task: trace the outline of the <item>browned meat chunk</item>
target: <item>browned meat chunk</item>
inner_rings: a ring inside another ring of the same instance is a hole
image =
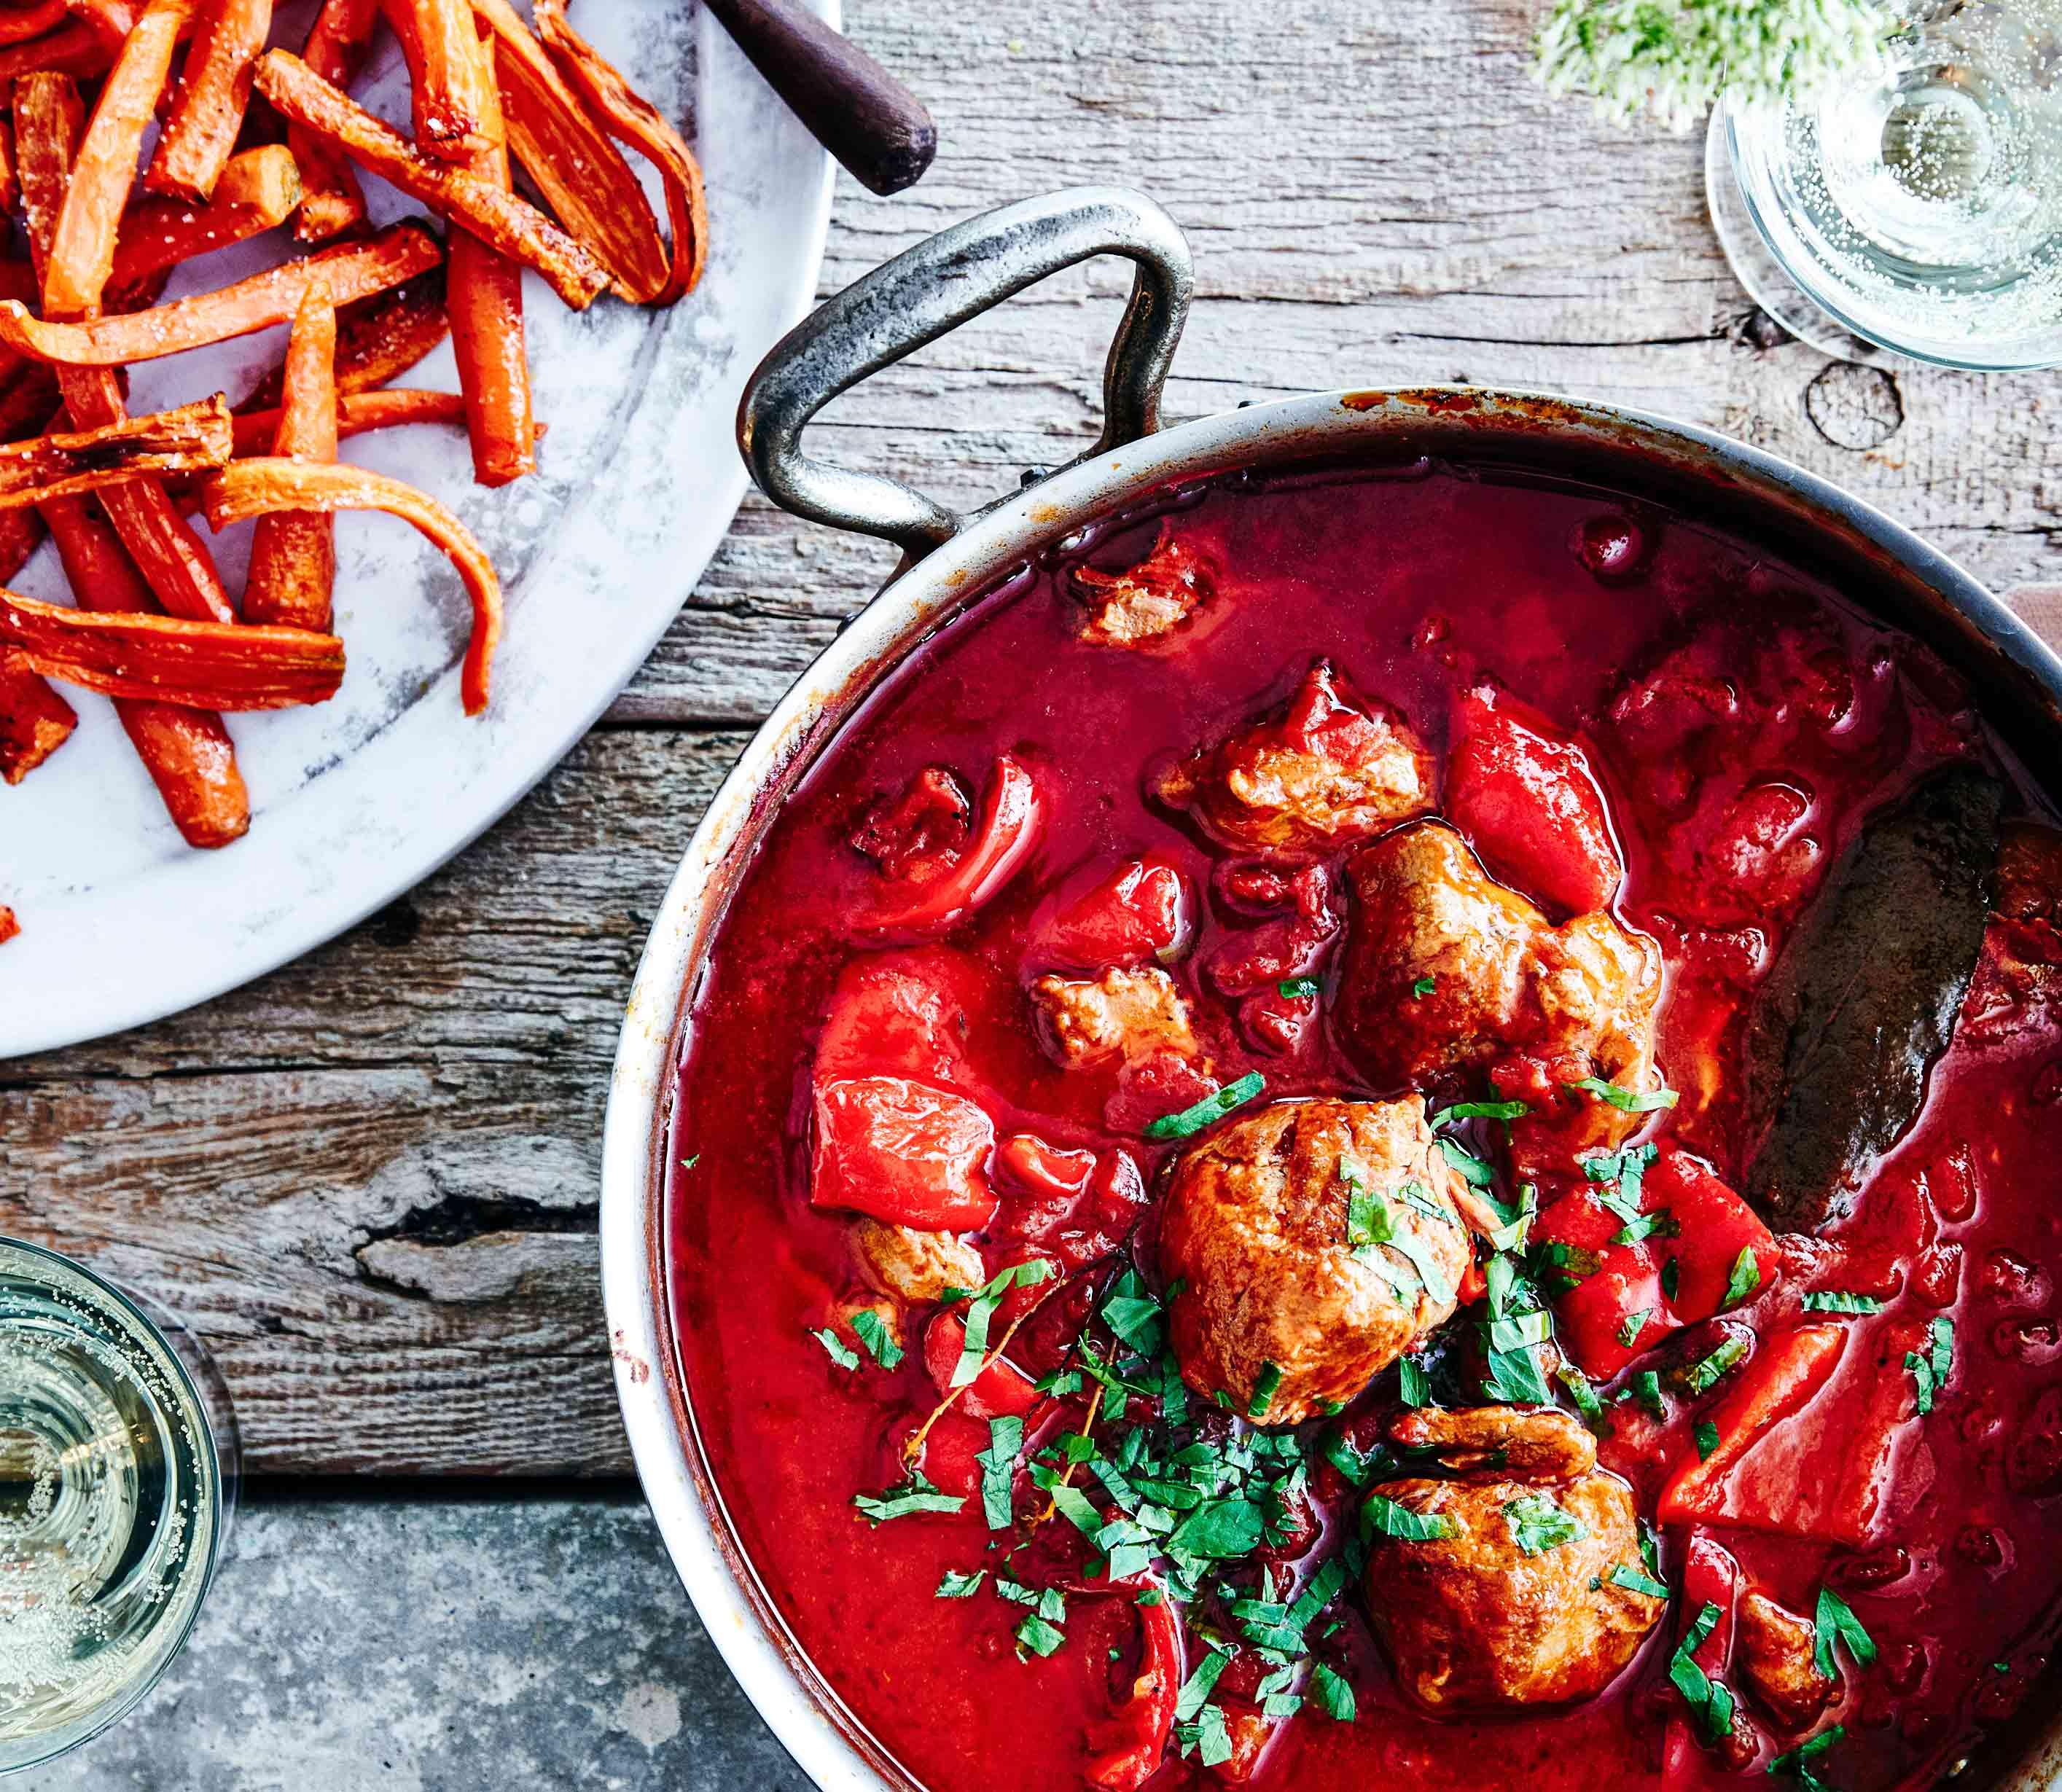
[[[1737,1610],[1737,1632],[1743,1674],[1748,1686],[1783,1729],[1791,1731],[1805,1730],[1815,1721],[1836,1690],[1833,1681],[1819,1672],[1815,1660],[1815,1630],[1812,1622],[1759,1592],[1751,1590],[1743,1597]]]
[[[1556,1412],[1504,1409],[1484,1414],[1408,1414],[1393,1433],[1454,1431],[1456,1462],[1479,1459],[1483,1465],[1460,1480],[1409,1479],[1379,1483],[1370,1503],[1373,1532],[1363,1591],[1371,1624],[1405,1690],[1426,1708],[1443,1714],[1485,1712],[1582,1700],[1599,1694],[1624,1667],[1665,1611],[1667,1600],[1637,1590],[1643,1568],[1632,1493],[1622,1480],[1594,1466],[1593,1445],[1571,1419]],[[1514,1456],[1522,1453],[1567,1471],[1587,1457],[1589,1465],[1572,1474],[1529,1475],[1477,1453],[1499,1436]],[[1438,1534],[1418,1536],[1428,1520]]]
[[[1471,1253],[1448,1193],[1450,1172],[1433,1143],[1421,1100],[1280,1102],[1222,1129],[1180,1163],[1163,1208],[1159,1261],[1173,1293],[1170,1333],[1185,1381],[1205,1396],[1227,1395],[1235,1409],[1278,1425],[1302,1421],[1330,1401],[1345,1401],[1450,1316]]]
[[[852,1221],[847,1233],[854,1261],[864,1281],[883,1295],[916,1305],[938,1301],[948,1289],[978,1289],[989,1279],[980,1252],[962,1235],[949,1232],[924,1230],[862,1217]]]
[[[1661,989],[1661,956],[1654,942],[1601,912],[1578,916],[1556,928],[1530,902],[1490,879],[1460,836],[1444,823],[1426,822],[1395,832],[1354,854],[1346,867],[1354,895],[1338,1018],[1349,1048],[1362,1072],[1380,1084],[1416,1084],[1445,1072],[1484,1068],[1501,1096],[1530,1101],[1534,1112],[1513,1129],[1519,1165],[1619,1143],[1641,1119],[1572,1086],[1592,1077],[1634,1092],[1657,1088],[1653,1062],[1655,1010]]]
[[[1215,583],[1214,567],[1164,523],[1153,549],[1143,561],[1122,571],[1107,572],[1082,566],[1071,572],[1072,591],[1085,607],[1078,631],[1081,639],[1095,644],[1133,648],[1156,646],[1214,597]]]
[[[1222,843],[1245,851],[1327,851],[1366,837],[1431,808],[1432,761],[1402,719],[1378,705],[1358,701],[1345,691],[1327,663],[1314,665],[1282,717],[1251,724],[1162,773],[1155,792],[1167,804],[1189,811]]]
[[[852,834],[853,848],[876,861],[885,875],[897,881],[922,882],[942,873],[964,848],[973,828],[972,801],[957,778],[949,770],[932,766],[915,774],[899,796],[881,796],[869,805]]]
[[[1556,1409],[1500,1405],[1462,1409],[1423,1407],[1401,1414],[1389,1427],[1393,1441],[1410,1449],[1431,1449],[1446,1466],[1462,1473],[1496,1471],[1531,1481],[1559,1482],[1575,1480],[1596,1468],[1595,1442],[1591,1433],[1570,1415]]]
[[[1165,971],[1153,967],[1132,969],[1111,968],[1097,980],[1070,980],[1052,975],[1041,976],[1032,985],[1031,994],[1045,1020],[1062,1062],[1071,1067],[1085,1067],[1120,1060],[1128,1062],[1165,1051],[1187,1058],[1197,1050],[1186,1002]]]

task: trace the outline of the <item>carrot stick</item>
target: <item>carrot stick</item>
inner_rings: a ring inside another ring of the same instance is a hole
[[[248,798],[229,737],[218,713],[149,699],[121,696],[114,700],[116,713],[186,844],[203,850],[227,845],[247,832],[251,821]],[[56,499],[42,507],[69,583],[81,608],[105,613],[150,613],[157,608],[151,592],[113,530],[84,499]]]
[[[35,4],[12,8],[0,15],[0,44],[11,45],[38,37],[65,24],[67,14],[65,0],[38,0]]]
[[[0,584],[17,575],[44,539],[45,531],[38,515],[34,510],[11,510],[0,512]]]
[[[197,708],[235,712],[271,709],[326,701],[340,685],[344,664],[343,643],[332,635],[297,629],[195,622],[157,615],[87,611],[0,592],[0,663],[13,663],[113,696],[142,698]]]
[[[246,621],[328,630],[331,622],[335,563],[334,518],[327,513],[282,511],[259,516],[254,531],[243,609]],[[318,296],[311,295],[295,319],[285,367],[284,403],[272,448],[275,455],[299,462],[330,463],[335,460],[339,427],[335,380],[336,311]]]
[[[692,291],[699,280],[706,258],[708,223],[702,178],[698,162],[676,130],[646,101],[634,91],[617,70],[572,29],[567,18],[564,0],[536,0],[534,9],[538,33],[560,72],[593,109],[608,132],[651,162],[661,176],[672,231],[670,277],[651,303],[668,306]]]
[[[303,242],[323,242],[359,226],[366,218],[363,192],[347,158],[304,127],[290,125],[287,138],[302,172],[304,193],[295,232]],[[303,49],[303,58],[314,72],[339,89],[348,88],[363,66],[380,13],[379,0],[324,0]]]
[[[31,671],[0,671],[0,779],[10,785],[18,784],[64,744],[76,728],[77,716],[70,705],[46,681]]]
[[[387,9],[390,20],[414,50],[417,74],[413,89],[413,112],[417,142],[423,150],[441,159],[467,165],[475,155],[501,146],[504,140],[499,109],[487,86],[491,78],[491,60],[483,50],[467,0],[392,0]]]
[[[617,290],[634,303],[651,303],[666,288],[670,274],[666,243],[648,199],[627,159],[582,102],[507,0],[471,0],[476,12],[493,31],[495,66],[510,149],[558,219],[610,267]]]
[[[156,482],[109,487],[101,502],[123,543],[164,607],[177,616],[229,622],[235,614],[207,549]],[[18,158],[30,247],[38,264],[45,264],[81,127],[81,110],[75,86],[66,74],[41,73],[24,77],[14,90]],[[74,427],[91,429],[120,421],[126,414],[118,378],[111,370],[66,370],[59,384]]]
[[[36,319],[20,304],[0,301],[0,342],[52,365],[113,368],[207,346],[291,321],[309,291],[320,289],[332,303],[348,303],[387,289],[441,261],[443,249],[434,235],[418,224],[404,220],[363,243],[336,247],[255,275],[214,292],[199,294],[144,311],[62,323]]]
[[[19,185],[16,170],[11,111],[0,107],[0,206],[10,210],[18,204],[20,197]]]
[[[138,22],[143,0],[66,0],[66,12],[74,21],[96,32],[110,60],[118,59],[126,39]]]
[[[521,266],[466,232],[456,231],[449,243],[448,305],[455,356],[467,412],[468,430],[476,483],[501,487],[536,470],[532,395],[524,320]],[[476,153],[462,164],[467,171],[507,191],[511,183],[507,150],[500,146]],[[503,119],[491,63],[481,93],[487,123],[498,129]],[[458,0],[467,31],[477,30],[467,0]]]
[[[115,57],[99,32],[90,26],[74,20],[56,31],[27,42],[0,47],[0,85],[28,74],[48,71],[80,78],[95,78],[108,71]]]
[[[299,123],[343,150],[359,163],[507,255],[536,269],[572,309],[585,309],[610,284],[608,270],[588,249],[533,206],[493,183],[429,158],[286,51],[271,50],[259,61],[257,88],[290,123]]]
[[[18,368],[0,388],[0,440],[13,440],[25,435],[40,435],[48,429],[62,403],[60,389],[50,369],[34,366]]]
[[[208,400],[91,430],[44,435],[0,444],[0,507],[31,505],[153,474],[190,472],[224,465],[231,453],[231,421],[226,401],[219,395]]]
[[[465,425],[467,419],[466,403],[461,394],[411,388],[390,388],[339,396],[336,404],[336,428],[339,440],[391,427],[422,424]],[[275,408],[239,414],[232,419],[234,454],[238,459],[271,454],[283,411]]]
[[[122,216],[108,287],[113,292],[134,289],[190,259],[254,237],[280,224],[303,202],[299,170],[288,147],[271,144],[234,155],[223,171],[208,203],[198,206],[181,199],[149,197],[132,201]]]
[[[3,944],[18,936],[22,930],[13,908],[0,904],[0,944]]]
[[[210,198],[234,149],[250,98],[253,64],[264,48],[271,20],[273,0],[205,0],[175,104],[144,182],[152,191],[199,200]]]
[[[43,275],[44,311],[50,318],[66,319],[89,313],[99,305],[113,261],[122,214],[135,177],[142,139],[166,86],[180,30],[188,22],[193,0],[151,0],[110,71],[78,149],[51,233]]]
[[[491,662],[502,627],[501,588],[487,556],[455,517],[426,495],[397,480],[350,465],[319,465],[270,457],[232,462],[204,487],[206,514],[213,527],[279,510],[377,509],[410,521],[449,556],[465,584],[473,608],[473,624],[463,671],[462,693],[466,712],[478,714],[487,702]]]

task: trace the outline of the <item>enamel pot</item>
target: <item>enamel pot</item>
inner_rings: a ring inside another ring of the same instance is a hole
[[[844,628],[769,716],[710,805],[664,899],[628,1004],[608,1106],[601,1205],[601,1266],[619,1395],[636,1465],[670,1555],[709,1632],[754,1705],[809,1778],[826,1792],[873,1792],[917,1785],[844,1707],[796,1645],[745,1560],[709,1472],[671,1339],[662,1209],[673,1084],[694,992],[728,900],[787,793],[876,684],[969,601],[1077,529],[1129,509],[1167,483],[1294,462],[1450,459],[1550,470],[1683,505],[1826,572],[1842,591],[1929,644],[1984,692],[1988,716],[2031,767],[2062,768],[2062,663],[2012,611],[1946,556],[1859,499],[1769,454],[1679,422],[1569,399],[1465,387],[1330,391],[1163,427],[1160,398],[1193,293],[1186,242],[1159,206],[1121,189],[1076,189],[998,209],[923,242],[836,297],[782,340],[754,375],[740,408],[740,441],[756,479],[773,501],[810,519],[888,539],[905,550],[899,572]],[[1046,276],[1101,254],[1135,263],[1135,287],[1108,358],[1102,438],[1088,455],[967,516],[892,479],[832,466],[803,451],[805,426],[832,398]],[[2035,1726],[1968,1763],[1961,1782],[2020,1792],[2062,1784],[2061,1701],[2028,1699]]]

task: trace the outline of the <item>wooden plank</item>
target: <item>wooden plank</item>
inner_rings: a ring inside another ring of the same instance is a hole
[[[195,1317],[224,1360],[260,1472],[597,1472],[624,1466],[601,1331],[592,1232],[600,1124],[617,1019],[652,910],[709,790],[757,719],[893,567],[892,548],[797,524],[755,497],[663,643],[599,732],[506,824],[410,898],[303,963],[199,1012],[108,1042],[0,1068],[0,1225],[80,1252]],[[1159,198],[1192,235],[1199,299],[1169,398],[1174,418],[1311,388],[1462,379],[1595,396],[1701,422],[1760,443],[1863,492],[1998,585],[2041,575],[2062,521],[2062,441],[2047,424],[2047,379],[1837,368],[1795,343],[1768,347],[1703,218],[1700,139],[1612,130],[1531,86],[1524,63],[1530,0],[1287,0],[1258,10],[1239,0],[1058,0],[1035,9],[849,0],[850,27],[933,104],[945,147],[923,185],[889,203],[841,183],[823,288],[831,292],[934,228],[1008,198],[1081,181],[1122,181]],[[836,403],[811,435],[815,451],[898,475],[964,507],[1012,488],[1022,467],[1069,459],[1095,434],[1101,359],[1127,280],[1113,264],[1060,277]]]
[[[585,1473],[626,1469],[600,1312],[595,1233],[600,1125],[621,1007],[660,896],[703,807],[742,743],[740,735],[614,730],[594,735],[512,816],[454,864],[348,936],[256,985],[165,1024],[98,1044],[0,1067],[0,1229],[82,1256],[189,1320],[216,1353],[238,1404],[251,1468],[258,1472]]]

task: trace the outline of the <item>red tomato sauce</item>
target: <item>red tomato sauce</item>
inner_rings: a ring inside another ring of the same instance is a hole
[[[1111,1124],[1107,1083],[1059,1067],[1029,1024],[1025,940],[1070,896],[1141,853],[1179,868],[1195,895],[1195,941],[1171,967],[1222,1084],[1258,1070],[1270,1097],[1370,1092],[1322,1027],[1295,1056],[1263,1048],[1201,968],[1257,922],[1224,900],[1212,875],[1228,855],[1147,794],[1152,771],[1285,701],[1316,657],[1406,720],[1443,769],[1458,703],[1486,678],[1585,750],[1627,868],[1615,912],[1659,942],[1667,968],[1657,1061],[1682,1100],[1651,1133],[1695,1149],[1737,1187],[1743,1121],[1733,1066],[1751,994],[1865,817],[1932,767],[1978,754],[2015,780],[2025,813],[2052,813],[1979,720],[1958,679],[1912,640],[1865,619],[1822,581],[1699,520],[1587,489],[1438,465],[1398,475],[1222,480],[1169,500],[1174,527],[1221,570],[1215,600],[1165,648],[1142,653],[1082,642],[1067,566],[1129,567],[1153,545],[1159,519],[1141,517],[1073,543],[965,612],[889,679],[806,776],[744,877],[696,997],[679,1084],[668,1221],[669,1293],[682,1371],[727,1511],[773,1603],[856,1719],[933,1792],[1007,1792],[1080,1785],[1091,1741],[1137,1674],[1142,1634],[1128,1596],[1074,1596],[1055,1653],[1025,1658],[1012,1638],[1023,1611],[993,1596],[936,1598],[942,1576],[995,1567],[1013,1536],[985,1528],[980,1504],[869,1525],[852,1502],[902,1478],[901,1440],[937,1401],[919,1319],[899,1368],[840,1369],[813,1337],[855,1293],[844,1216],[810,1205],[812,1060],[840,969],[883,944],[855,925],[883,907],[881,871],[850,844],[868,804],[941,765],[979,795],[1005,755],[1035,775],[1045,821],[1030,859],[943,940],[962,960],[953,1046],[999,1137],[1028,1130],[1061,1150],[1130,1152],[1153,1190],[1180,1148]],[[2062,1572],[2062,1500],[2015,1493],[2005,1469],[2044,1391],[2062,1385],[2054,1296],[2062,1249],[2062,1016],[2034,1005],[1956,1037],[1917,1123],[1878,1170],[1851,1219],[1819,1240],[1779,1240],[1784,1276],[1720,1321],[1762,1338],[1797,1317],[1806,1288],[1864,1289],[1881,1310],[1827,1318],[1851,1332],[1832,1378],[1783,1428],[1791,1474],[1869,1505],[1868,1541],[1845,1547],[1715,1523],[1701,1528],[1770,1594],[1808,1616],[1820,1585],[1837,1587],[1876,1645],[1872,1666],[1842,1661],[1836,1742],[1809,1766],[1841,1792],[1928,1784],[2028,1699],[2052,1650]],[[1335,1792],[1370,1786],[1542,1789],[1763,1784],[1775,1741],[1737,1768],[1667,1739],[1683,1718],[1667,1667],[1685,1619],[1679,1598],[1607,1694],[1578,1707],[1474,1722],[1429,1717],[1402,1699],[1349,1586],[1316,1652],[1354,1690],[1351,1722],[1306,1706],[1281,1726],[1249,1783]],[[1956,1369],[1929,1417],[1900,1426],[1892,1461],[1853,1489],[1851,1415],[1904,1367],[1879,1363],[1878,1335],[1952,1319]],[[1657,1420],[1619,1401],[1599,1455],[1652,1513],[1659,1489],[1737,1376]],[[933,1431],[924,1461],[933,1483],[964,1485],[988,1426],[953,1413]],[[1319,1466],[1324,1538],[1297,1570],[1304,1578],[1353,1526],[1355,1493]],[[1153,1791],[1220,1784],[1219,1774],[1170,1748]],[[1687,1534],[1660,1537],[1659,1578],[1680,1586]],[[1392,1370],[1338,1421],[1396,1401]],[[1057,1361],[1066,1301],[1039,1320]],[[1055,1521],[1029,1560],[1077,1545]],[[1609,1402],[1657,1351],[1604,1387]],[[1076,1426],[1080,1400],[1039,1431]]]

